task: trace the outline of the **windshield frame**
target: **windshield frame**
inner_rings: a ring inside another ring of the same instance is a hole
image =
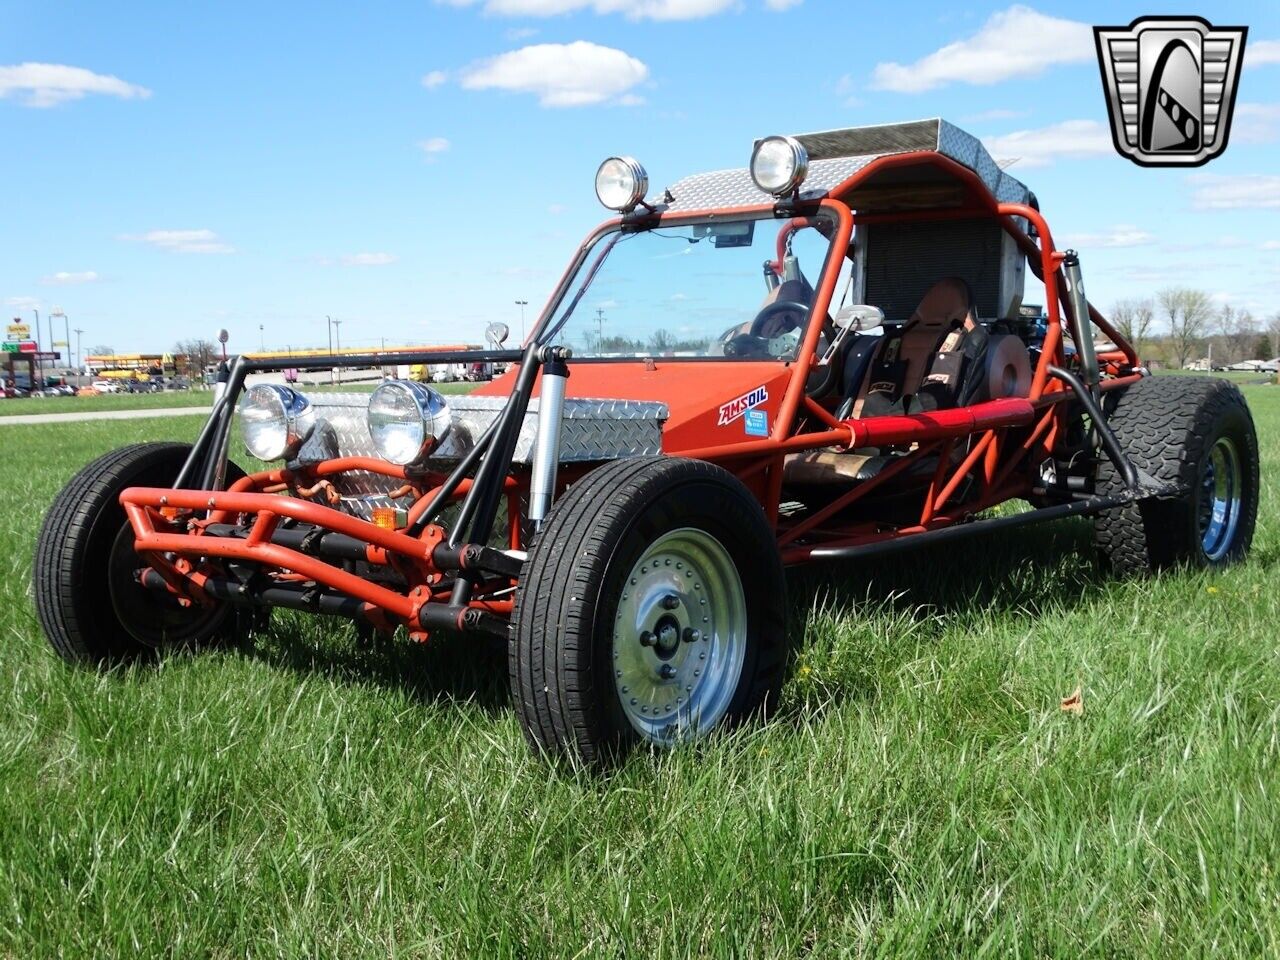
[[[794,356],[777,358],[710,356],[656,356],[577,357],[574,362],[605,363],[630,363],[658,360],[673,362],[735,363],[749,361],[809,366],[816,347],[821,325],[813,325],[813,317],[828,314],[836,280],[845,260],[852,231],[852,217],[846,205],[835,201],[825,199],[785,206],[766,204],[674,214],[652,213],[614,218],[599,225],[583,242],[548,300],[524,345],[535,343],[542,346],[563,327],[564,319],[552,326],[564,303],[576,297],[583,288],[581,281],[594,282],[594,273],[613,251],[608,236],[654,230],[671,227],[747,220],[784,222],[797,216],[828,220],[832,228],[821,272],[815,284],[815,297],[805,318],[805,336]]]

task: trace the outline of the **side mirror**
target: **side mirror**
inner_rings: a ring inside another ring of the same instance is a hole
[[[840,309],[833,320],[834,325],[839,329],[851,332],[862,332],[878,328],[884,323],[884,313],[879,307],[868,305],[849,305]]]
[[[495,349],[499,349],[508,338],[510,334],[508,325],[504,323],[495,321],[490,323],[487,327],[485,333],[486,341]]]

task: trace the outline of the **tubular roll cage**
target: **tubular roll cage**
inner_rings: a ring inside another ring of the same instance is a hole
[[[1094,512],[1158,491],[1125,460],[1100,408],[1102,395],[1142,377],[1133,347],[1083,299],[1075,255],[1055,250],[1048,225],[1037,208],[997,201],[971,169],[934,152],[879,157],[821,199],[671,214],[646,209],[603,223],[582,243],[522,350],[436,351],[394,355],[398,363],[498,362],[519,364],[509,399],[497,417],[447,476],[416,472],[377,459],[348,457],[254,473],[224,489],[233,413],[248,374],[290,367],[311,370],[383,364],[389,357],[377,353],[278,360],[241,356],[172,489],[130,488],[120,495],[144,563],[141,583],[176,595],[183,604],[235,603],[286,607],[345,616],[385,630],[403,623],[418,640],[434,629],[478,630],[506,637],[523,547],[521,482],[511,475],[511,460],[539,371],[547,364],[563,365],[569,351],[540,342],[595,242],[607,232],[730,216],[827,217],[835,224],[828,257],[809,317],[827,315],[854,226],[879,222],[995,217],[1017,243],[1046,292],[1047,324],[1029,395],[927,413],[842,419],[804,393],[823,325],[809,322],[769,437],[667,452],[722,464],[754,491],[774,527],[784,563],[866,554],[928,539],[945,539],[978,529]],[[788,454],[832,447],[849,450],[867,446],[909,448],[881,471],[800,520],[779,516],[783,463]],[[951,208],[856,216],[839,198],[874,174],[900,166],[931,163],[968,187],[970,202]],[[1109,498],[1043,484],[1035,472],[1063,437],[1072,405],[1088,414],[1090,428],[1128,485],[1124,495]],[[325,489],[327,476],[360,469],[405,481],[392,497],[413,495],[405,528],[392,531],[307,498]],[[917,523],[842,522],[838,514],[928,457],[937,459]],[[1060,501],[1014,516],[974,521],[975,515],[1008,499],[1033,496]],[[509,552],[488,546],[503,495],[507,498]],[[391,568],[408,583],[407,593],[357,572],[357,564]],[[1063,315],[1071,324],[1081,375],[1068,370],[1063,340]],[[1090,322],[1117,347],[1093,357]],[[448,533],[436,521],[450,504],[459,508]]]

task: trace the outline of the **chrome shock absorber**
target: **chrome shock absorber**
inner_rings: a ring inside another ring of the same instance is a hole
[[[565,393],[569,371],[565,361],[571,357],[570,348],[549,346],[544,348],[538,412],[538,425],[531,474],[528,517],[536,530],[540,528],[550,510],[555,491],[560,452],[560,442]]]

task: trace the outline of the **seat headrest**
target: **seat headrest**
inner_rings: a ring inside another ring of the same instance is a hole
[[[907,326],[942,329],[971,318],[972,296],[968,285],[962,278],[949,277],[938,281],[926,292],[909,321]]]

